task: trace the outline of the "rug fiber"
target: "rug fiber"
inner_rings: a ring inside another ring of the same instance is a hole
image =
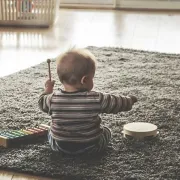
[[[116,48],[103,47],[105,48],[88,47],[94,53],[97,58],[98,64],[95,79],[95,85],[94,90],[117,95],[122,94],[126,95],[129,94],[138,96],[138,101],[131,111],[121,113],[114,115],[102,114],[103,124],[111,128],[113,135],[112,140],[106,152],[100,156],[87,157],[83,156],[79,157],[71,157],[52,152],[46,140],[42,142],[38,142],[33,144],[23,145],[19,147],[7,149],[0,147],[0,169],[13,170],[33,174],[66,179],[80,180],[81,179],[118,180],[176,180],[180,179],[180,93],[180,55],[164,54]],[[40,94],[43,91],[44,83],[47,78],[48,71],[46,62],[0,79],[0,130],[9,129],[17,129],[29,127],[33,127],[43,122],[47,122],[50,120],[49,116],[41,112],[38,108],[37,101]],[[121,132],[124,124],[137,121],[140,122],[148,122],[156,124],[160,133],[158,137],[152,140],[146,141],[132,141],[123,138]],[[55,68],[56,64],[54,60],[51,64],[52,76],[56,81],[55,89],[61,86],[57,78]]]

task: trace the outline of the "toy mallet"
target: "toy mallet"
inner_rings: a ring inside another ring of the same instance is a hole
[[[50,64],[51,60],[49,59],[47,59],[48,66],[49,78],[50,82],[51,80],[51,73]]]

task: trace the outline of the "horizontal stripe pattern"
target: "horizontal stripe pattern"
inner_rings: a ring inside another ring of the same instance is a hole
[[[101,113],[113,113],[115,114],[122,111],[128,111],[132,109],[133,102],[131,98],[132,97],[124,96],[118,96],[107,94],[105,94],[99,93],[100,97]]]
[[[131,109],[133,104],[131,98],[126,96],[116,96],[92,91],[88,92],[89,91],[71,93],[67,93],[60,90],[51,94],[47,94],[43,93],[40,97],[38,102],[41,110],[51,115],[52,120],[50,132],[52,137],[57,141],[74,142],[85,142],[83,143],[89,142],[96,141],[100,136],[103,132],[103,128],[101,128],[101,119],[99,116],[100,113],[117,113],[121,111],[126,111]]]
[[[54,94],[50,94],[42,93],[39,98],[38,103],[39,107],[42,111],[50,114],[50,110],[52,95]]]

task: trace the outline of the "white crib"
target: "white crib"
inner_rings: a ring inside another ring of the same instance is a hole
[[[54,22],[57,16],[57,12],[59,7],[60,1],[61,0],[0,0],[0,26],[4,25],[15,26],[30,26],[47,27],[51,26]]]

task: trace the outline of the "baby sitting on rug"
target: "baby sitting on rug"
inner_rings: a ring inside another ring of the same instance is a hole
[[[111,138],[111,132],[109,128],[101,125],[101,119],[99,114],[104,113],[111,113],[115,114],[122,111],[127,111],[131,110],[133,105],[138,99],[134,96],[117,96],[109,94],[104,94],[100,92],[92,91],[93,85],[93,80],[96,68],[96,61],[94,55],[86,49],[73,49],[60,56],[57,62],[57,73],[60,81],[64,88],[54,92],[53,93],[54,81],[47,80],[45,84],[45,90],[40,97],[38,102],[39,106],[42,111],[50,114],[52,119],[50,130],[48,135],[48,139],[52,150],[74,155],[85,153],[98,153],[105,150]]]

